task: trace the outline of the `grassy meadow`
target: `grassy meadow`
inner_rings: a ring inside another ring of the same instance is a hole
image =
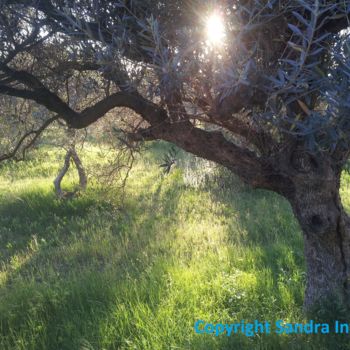
[[[194,322],[199,319],[214,323],[260,320],[273,322],[280,319],[290,322],[305,322],[302,307],[305,278],[302,236],[288,203],[273,193],[250,189],[225,171],[180,152],[178,165],[166,177],[159,167],[163,155],[170,146],[164,143],[156,143],[149,146],[144,154],[138,158],[127,183],[123,197],[117,188],[104,188],[91,182],[86,192],[71,200],[59,200],[54,196],[53,181],[65,155],[62,151],[46,146],[39,149],[25,162],[2,164],[0,171],[0,349],[47,350],[86,350],[133,349],[137,350],[216,349],[347,349],[347,340],[340,336],[293,335],[219,336],[194,334]],[[91,165],[102,161],[97,148],[89,144],[82,155],[83,163]],[[350,208],[349,176],[344,174],[342,192],[345,207]],[[64,183],[65,188],[73,186],[76,176],[72,169]]]

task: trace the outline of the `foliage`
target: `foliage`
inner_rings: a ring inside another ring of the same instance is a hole
[[[350,9],[349,1],[306,0],[266,1],[255,0],[213,4],[197,1],[189,3],[181,1],[160,2],[155,0],[113,1],[66,1],[64,5],[55,0],[48,2],[26,0],[20,5],[13,1],[2,1],[0,5],[4,14],[0,23],[2,30],[1,63],[1,93],[33,100],[46,107],[51,113],[73,125],[79,114],[85,118],[97,99],[102,101],[99,106],[109,106],[108,98],[117,91],[133,95],[138,94],[161,107],[165,107],[170,121],[188,120],[212,124],[245,138],[251,147],[257,147],[257,142],[246,137],[246,133],[226,121],[244,120],[251,130],[271,134],[275,146],[297,140],[310,152],[325,151],[332,154],[337,150],[347,154],[348,147],[349,81],[350,77],[349,44],[348,17]],[[219,47],[210,46],[204,34],[206,19],[213,12],[219,13],[225,22],[226,38]],[[11,132],[12,141],[17,141],[34,121],[40,124],[43,118],[36,118],[33,112],[23,111],[19,114],[32,114],[29,120],[17,117],[16,127],[24,131],[18,136]],[[137,109],[134,104],[125,103],[146,121],[154,125],[154,120]],[[13,119],[9,113],[2,110],[2,124],[9,129]],[[272,148],[260,143],[257,153],[270,154]],[[43,96],[31,94],[39,88],[46,92]],[[106,107],[99,118],[116,106]],[[32,139],[34,128],[27,138]],[[141,128],[141,122],[133,132]]]
[[[169,173],[171,170],[172,166],[176,164],[176,160],[177,152],[175,148],[174,147],[164,156],[163,161],[164,163],[159,166],[165,169],[164,170],[165,174],[169,174]]]

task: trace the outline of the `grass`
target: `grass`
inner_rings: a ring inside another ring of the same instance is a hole
[[[0,167],[0,349],[55,349],[59,350],[118,349],[156,350],[163,349],[347,349],[346,340],[338,338],[310,335],[258,335],[251,337],[236,335],[230,337],[195,334],[193,327],[195,321],[201,319],[209,322],[274,321],[280,319],[290,322],[305,322],[302,311],[305,271],[301,233],[287,202],[280,197],[268,192],[251,190],[222,170],[215,170],[205,162],[199,162],[191,156],[181,153],[179,164],[168,176],[163,176],[159,167],[162,155],[169,146],[163,143],[152,145],[143,156],[138,159],[127,184],[125,199],[121,203],[119,190],[111,189],[107,192],[95,185],[90,186],[87,192],[72,200],[60,201],[54,197],[52,182],[64,155],[48,146],[38,150],[33,158],[23,163],[8,163]],[[89,146],[83,156],[84,163],[102,162],[95,147]],[[350,177],[346,174],[343,179],[342,194],[344,204],[349,207],[348,192]],[[71,172],[64,186],[72,186],[76,176]]]

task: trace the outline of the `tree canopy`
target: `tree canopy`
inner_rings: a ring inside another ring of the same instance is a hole
[[[296,143],[333,154],[343,162],[347,157],[349,126],[347,120],[349,105],[349,52],[348,32],[340,32],[348,27],[349,2],[345,1],[224,1],[215,3],[197,1],[78,1],[2,0],[1,5],[1,68],[0,93],[4,96],[11,96],[32,101],[48,110],[51,117],[35,129],[27,131],[30,140],[58,117],[74,129],[87,127],[117,107],[129,107],[148,124],[133,131],[135,139],[164,139],[175,143],[189,151],[232,168],[244,179],[266,188],[265,176],[274,171],[273,158],[284,148]],[[217,12],[225,26],[225,38],[217,46],[208,43],[205,33],[206,21],[212,12]],[[1,124],[23,122],[23,115],[17,120],[4,111]],[[82,77],[86,94],[78,96],[75,81]],[[30,124],[38,122],[31,111]],[[14,153],[13,148],[3,158]]]
[[[350,255],[346,244],[350,242],[349,235],[340,233],[344,244],[338,244],[340,227],[347,219],[341,208],[338,192],[340,173],[349,155],[350,119],[350,80],[349,1],[309,0],[228,0],[224,1],[82,0],[0,0],[0,86],[1,160],[10,158],[30,147],[51,124],[59,121],[75,129],[87,128],[109,113],[118,119],[120,106],[133,110],[132,122],[124,124],[123,130],[130,143],[160,139],[169,141],[194,154],[225,166],[252,186],[272,190],[281,194],[289,200],[304,232],[329,238],[321,243],[315,237],[311,240],[309,271],[316,271],[311,252],[317,250],[331,261],[322,271],[331,282],[326,285],[311,279],[321,292],[311,292],[310,300],[347,278]],[[219,26],[220,32],[207,34]],[[336,245],[330,254],[330,242]]]

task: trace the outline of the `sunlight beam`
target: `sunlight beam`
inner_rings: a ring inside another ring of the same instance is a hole
[[[208,43],[212,45],[218,45],[224,41],[225,35],[225,27],[223,18],[217,13],[215,13],[208,17],[208,18],[206,22],[206,34]]]

